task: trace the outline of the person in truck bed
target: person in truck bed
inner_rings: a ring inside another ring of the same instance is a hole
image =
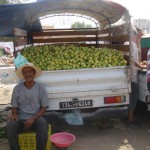
[[[13,91],[11,101],[12,109],[12,113],[8,122],[7,121],[6,130],[6,134],[8,139],[10,150],[19,150],[18,134],[25,131],[32,130],[36,132],[36,144],[37,150],[46,150],[46,146],[48,137],[48,124],[43,115],[45,113],[48,106],[48,100],[45,88],[39,83],[35,82],[34,78],[38,77],[41,73],[41,70],[32,64],[31,63],[27,63],[16,69],[16,74],[19,78],[24,80],[25,81],[21,83],[17,85],[16,85]]]

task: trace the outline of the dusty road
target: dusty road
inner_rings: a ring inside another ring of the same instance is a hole
[[[92,121],[92,120],[85,123],[84,126],[70,126],[66,124],[62,124],[58,121],[57,128],[56,126],[52,132],[61,131],[65,131],[73,133],[76,137],[76,141],[69,147],[69,150],[146,150],[150,149],[150,112],[139,112],[141,113],[137,115],[143,123],[144,124],[140,127],[133,127],[129,126],[123,121],[117,120],[113,120],[111,121],[113,125],[109,128],[105,129],[100,129],[96,123]],[[1,140],[0,144],[1,148],[0,149],[3,150],[9,150],[7,140]],[[52,144],[51,150],[56,150],[56,149]],[[124,142],[129,142],[125,144]]]

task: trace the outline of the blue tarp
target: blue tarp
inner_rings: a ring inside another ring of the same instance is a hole
[[[114,23],[120,19],[126,11],[126,8],[116,3],[112,2],[108,0],[42,0],[32,3],[16,4],[0,5],[0,36],[10,36],[12,35],[12,31],[14,27],[17,28],[24,29],[28,31],[40,31],[41,29],[39,18],[47,14],[55,14],[70,13],[74,14],[75,13],[85,15],[92,17],[99,22],[104,25],[108,24],[109,23]]]
[[[37,2],[35,3],[20,4],[14,5],[0,5],[0,36],[6,35],[11,36],[12,34],[12,29],[15,27],[27,30],[29,30],[33,28],[33,30],[40,30],[40,23],[36,24],[35,26],[34,21],[37,23],[38,21],[36,17],[37,14],[42,10],[41,7],[41,3],[45,3],[43,2]],[[34,19],[33,16],[35,16],[35,20],[33,20]]]

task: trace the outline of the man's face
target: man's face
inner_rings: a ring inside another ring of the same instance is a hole
[[[35,72],[35,70],[31,67],[25,67],[25,69],[24,67],[22,71],[25,81],[30,82],[34,80]]]

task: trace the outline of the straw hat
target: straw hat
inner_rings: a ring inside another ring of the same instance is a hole
[[[24,77],[22,72],[23,68],[28,67],[30,67],[34,69],[36,73],[34,77],[35,78],[39,77],[41,73],[41,69],[36,66],[35,66],[31,63],[28,63],[24,64],[17,68],[16,73],[16,75],[19,77],[17,78],[24,79]]]

